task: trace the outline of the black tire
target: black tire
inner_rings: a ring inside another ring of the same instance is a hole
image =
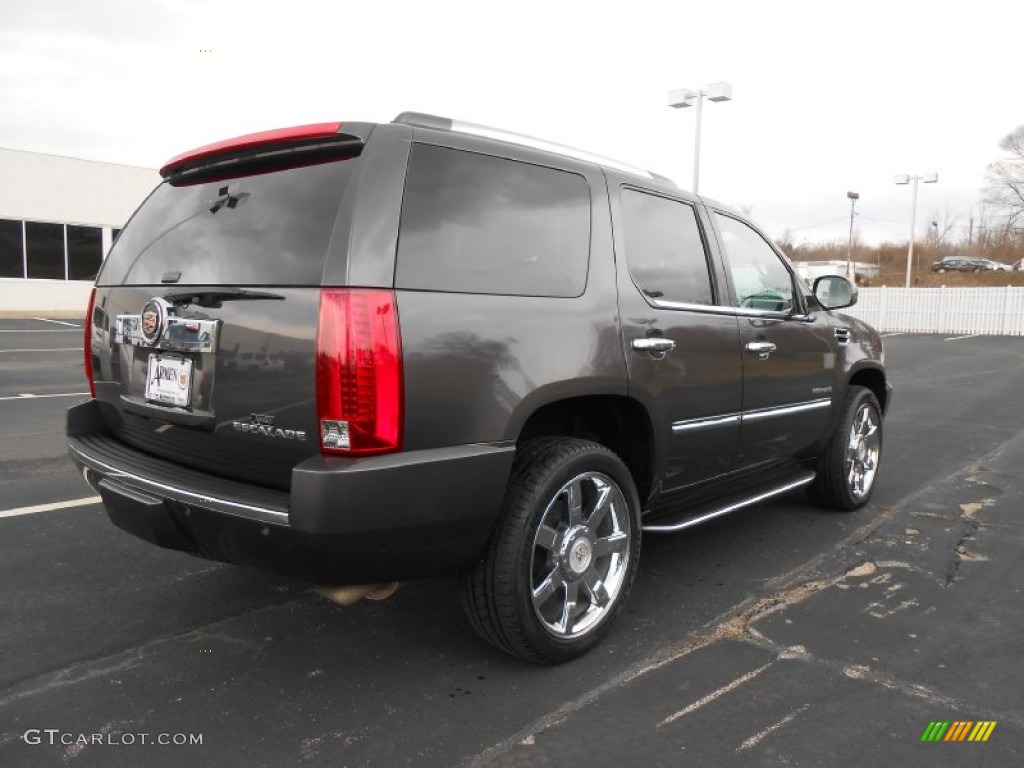
[[[828,440],[826,450],[818,465],[816,479],[810,490],[811,499],[824,506],[841,511],[851,511],[861,508],[869,501],[875,486],[882,453],[882,415],[878,401],[872,391],[862,386],[852,385],[847,389],[836,428]],[[855,447],[854,438],[855,428],[860,436]]]
[[[483,559],[461,578],[463,608],[476,631],[492,645],[516,657],[539,663],[562,663],[586,653],[602,640],[624,605],[638,566],[640,550],[639,500],[629,471],[615,454],[595,442],[564,438],[546,438],[527,443],[517,454],[500,518]]]

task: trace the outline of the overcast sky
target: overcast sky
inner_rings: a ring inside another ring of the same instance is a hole
[[[907,240],[912,192],[893,183],[894,174],[939,172],[939,183],[919,187],[919,237],[934,216],[959,215],[961,225],[979,201],[986,165],[999,157],[998,141],[1024,121],[1024,3],[1014,0],[954,3],[901,1],[649,2],[483,1],[377,2],[176,0],[33,0],[5,3],[0,30],[0,146],[155,168],[182,150],[232,136],[276,127],[334,120],[387,121],[407,109],[493,125],[586,149],[671,176],[683,189],[691,186],[695,110],[670,110],[666,91],[728,80],[734,87],[734,101],[705,104],[702,136],[701,193],[746,210],[775,237],[789,228],[797,240],[846,239],[849,219],[848,189],[860,192],[856,232],[866,242]]]

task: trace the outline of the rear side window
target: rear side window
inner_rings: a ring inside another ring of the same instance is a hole
[[[707,258],[695,210],[689,204],[629,189],[623,189],[621,196],[623,215],[623,232],[627,264],[633,280],[644,293],[651,298],[690,304],[713,305],[713,295]]]
[[[166,273],[181,272],[177,284],[313,286],[320,285],[328,246],[341,201],[357,158],[347,159],[191,185],[175,186],[167,181],[159,186],[125,227],[112,248],[99,278],[100,285],[157,285]]]
[[[396,270],[396,287],[404,289],[557,297],[577,297],[585,289],[590,241],[590,197],[588,181],[578,174],[475,153],[417,144],[412,149],[403,203]]]

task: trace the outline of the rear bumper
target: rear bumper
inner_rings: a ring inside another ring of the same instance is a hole
[[[468,445],[355,459],[316,456],[293,468],[291,492],[262,488],[189,469],[125,445],[104,431],[97,401],[87,401],[69,409],[67,429],[70,455],[102,498],[109,517],[118,527],[157,545],[239,564],[259,566],[318,583],[361,583],[447,574],[468,567],[480,558],[498,516],[514,454],[513,445]]]

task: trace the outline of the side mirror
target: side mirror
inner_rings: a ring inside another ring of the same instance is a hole
[[[820,306],[827,310],[846,308],[856,304],[858,297],[858,288],[846,278],[835,275],[828,275],[817,278],[813,285],[813,294]]]

